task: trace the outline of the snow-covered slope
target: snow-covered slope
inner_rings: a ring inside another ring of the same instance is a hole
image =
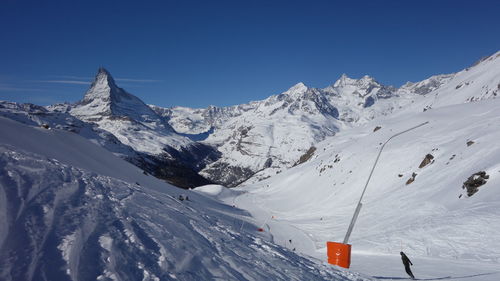
[[[183,191],[145,174],[139,169],[76,134],[56,129],[50,130],[28,126],[0,116],[0,129],[6,133],[0,134],[0,243],[0,280],[236,280],[366,280],[355,273],[340,271],[273,244],[271,236],[259,233],[248,214],[238,209],[218,203],[190,191]]]
[[[123,144],[112,134],[104,130],[100,129],[95,125],[82,121],[67,113],[65,109],[56,110],[52,108],[49,110],[44,107],[31,104],[20,104],[12,102],[0,101],[0,116],[8,118],[30,126],[39,127],[44,127],[48,129],[54,129],[65,130],[79,135],[102,147],[120,157],[132,162],[136,160],[142,159],[141,155],[135,151],[130,147]],[[63,104],[58,106],[65,106]]]
[[[466,103],[497,98],[500,94],[500,51],[492,55],[482,59],[472,66],[454,74],[443,77],[438,75],[437,77],[447,82],[441,84],[438,88],[433,88],[424,96],[417,100],[408,108],[404,111],[424,111],[433,108],[441,107],[449,105]],[[424,86],[426,84],[434,84],[435,77],[430,78],[414,85]]]
[[[318,145],[317,153],[308,161],[276,176],[256,184],[236,188],[241,194],[223,199],[228,202],[248,210],[267,224],[276,241],[286,241],[293,237],[295,247],[302,252],[325,259],[325,241],[342,242],[357,203],[381,145],[393,135],[424,122],[428,124],[393,139],[386,145],[364,197],[362,210],[349,242],[359,259],[353,258],[354,268],[362,272],[376,274],[369,264],[360,264],[359,260],[375,262],[382,268],[395,266],[390,255],[397,256],[401,249],[411,256],[424,259],[435,258],[434,262],[446,267],[450,260],[462,261],[469,260],[476,266],[478,261],[486,264],[499,262],[500,246],[498,235],[500,220],[500,154],[498,142],[500,138],[500,99],[482,101],[441,107],[417,113],[410,112],[376,120],[360,127],[342,131]],[[463,185],[469,178],[478,179],[477,172],[486,172],[486,184],[478,186],[478,191],[470,197]],[[494,275],[480,277],[476,280],[497,280],[499,274],[498,269]],[[428,154],[432,155],[426,165],[421,164]],[[468,278],[475,280],[472,271]],[[387,259],[380,255],[388,255]]]
[[[114,134],[102,129],[96,124],[83,121],[69,114],[68,111],[72,106],[71,104],[58,104],[47,108],[31,104],[20,104],[12,102],[0,101],[0,115],[27,125],[37,127],[43,127],[50,130],[55,129],[63,130],[77,134],[100,146],[144,170],[144,171],[178,186],[183,187],[192,187],[209,183],[208,181],[197,174],[195,170],[197,165],[203,166],[210,151],[203,146],[198,144],[192,144],[182,148],[180,152],[170,148],[167,150],[169,154],[153,155],[146,153],[136,151],[131,147],[122,143]],[[196,150],[195,156],[191,153],[191,149]],[[175,154],[174,158],[170,154]]]
[[[178,133],[189,134],[193,135],[200,134],[210,131],[212,124],[215,120],[210,117],[210,109],[196,109],[185,107],[181,107],[179,106],[171,108],[165,108],[153,105],[149,105],[152,109],[160,115],[165,117],[169,119],[168,121],[174,128]]]

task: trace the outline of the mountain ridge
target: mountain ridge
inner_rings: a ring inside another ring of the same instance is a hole
[[[416,83],[407,83],[399,88],[383,85],[367,75],[357,79],[350,78],[344,74],[332,84],[322,89],[309,87],[299,82],[283,93],[271,96],[261,101],[253,101],[246,104],[224,107],[210,106],[204,109],[195,109],[184,107],[163,108],[152,105],[153,110],[165,117],[176,131],[199,134],[209,131],[208,137],[201,142],[217,147],[223,156],[214,163],[208,165],[201,173],[212,180],[225,185],[233,186],[247,181],[251,177],[255,177],[250,182],[271,176],[292,166],[317,143],[341,130],[366,123],[376,118],[390,115],[407,108],[417,111],[427,110],[433,106],[429,104],[430,95],[439,95],[439,90],[447,84],[463,77],[465,73],[487,67],[495,73],[495,66],[484,66],[491,62],[498,63],[497,52],[474,66],[456,73],[435,75]],[[220,170],[228,170],[235,174],[241,174],[241,180],[221,180]],[[296,136],[292,133],[281,133],[280,124],[287,124],[288,132],[305,132],[304,136]],[[446,93],[450,100],[455,93]],[[275,149],[282,146],[289,149]]]
[[[230,186],[246,183],[263,179],[281,172],[293,166],[318,143],[340,131],[366,123],[374,119],[398,113],[405,110],[424,111],[439,106],[495,98],[500,88],[495,81],[495,76],[498,71],[499,51],[468,68],[453,74],[435,75],[416,83],[407,83],[398,88],[381,84],[375,78],[365,75],[358,79],[351,78],[344,74],[332,84],[324,88],[309,87],[300,81],[285,91],[262,100],[226,107],[211,106],[200,109],[181,107],[164,108],[146,104],[137,97],[117,86],[108,70],[99,68],[94,81],[80,101],[73,104],[61,104],[45,107],[50,112],[67,113],[80,120],[94,124],[100,129],[112,134],[119,142],[150,159],[142,164],[149,165],[148,172],[155,165],[165,173],[162,164],[149,164],[151,159],[160,159],[159,163],[169,162],[174,163],[182,162],[180,174],[186,169],[210,181]],[[470,96],[471,91],[466,89],[475,88],[475,96]]]

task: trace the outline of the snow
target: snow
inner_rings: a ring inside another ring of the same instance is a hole
[[[443,259],[416,257],[410,257],[413,264],[412,271],[418,280],[451,280],[492,281],[500,279],[500,271],[497,264],[493,264],[470,261],[466,261],[450,259]],[[378,254],[354,253],[352,259],[351,269],[355,271],[359,271],[371,276],[376,280],[410,280],[405,272],[399,254],[394,255]]]
[[[225,191],[229,191],[227,188],[221,185],[207,185],[199,187],[196,190],[203,193],[214,196],[218,195]]]
[[[205,120],[205,109],[195,109],[186,107],[182,107],[178,106],[171,108],[164,108],[153,105],[149,105],[152,109],[160,115],[165,116],[169,118],[169,124],[179,133],[195,135],[204,133],[209,131],[211,127],[211,124]]]
[[[77,241],[75,232],[63,238],[61,243],[58,247],[58,248],[62,253],[63,258],[66,262],[68,264],[72,261],[72,257],[71,255],[73,251],[73,244]],[[69,266],[66,270],[67,275],[71,275],[71,271]]]
[[[498,268],[500,246],[497,233],[500,222],[500,192],[496,187],[500,182],[500,153],[497,148],[500,131],[499,100],[493,100],[439,107],[425,112],[400,114],[371,122],[364,126],[342,131],[318,145],[318,153],[309,161],[264,181],[236,188],[233,196],[219,198],[227,203],[249,211],[269,231],[274,242],[320,259],[326,260],[326,241],[342,241],[365,182],[382,143],[394,134],[426,121],[430,124],[394,138],[385,147],[363,200],[363,207],[349,242],[353,245],[353,262],[352,269],[379,279],[400,279],[405,277],[398,253],[402,248],[415,263],[415,273],[418,278],[456,280],[497,280],[500,276]],[[484,171],[491,177],[471,198],[465,195],[462,185],[467,178],[478,171]],[[434,162],[422,168],[417,168],[428,152],[434,156]],[[418,174],[412,184],[404,184],[413,173]],[[473,140],[474,144],[467,146],[468,140]],[[372,131],[378,125],[380,130]]]
[[[248,213],[187,190],[181,190],[145,174],[137,168],[78,135],[58,129],[48,130],[27,125],[1,117],[0,129],[8,134],[0,134],[0,220],[5,227],[0,228],[0,280],[7,280],[235,280],[370,280],[361,275],[336,269],[319,261],[274,244],[270,236],[256,231],[257,227]],[[176,198],[181,194],[189,196],[189,200],[180,201]],[[45,206],[51,206],[52,211],[44,212]]]
[[[137,152],[130,147],[122,144],[115,136],[108,132],[100,129],[96,126],[82,121],[67,113],[68,104],[62,104],[51,106],[49,111],[43,107],[30,104],[21,104],[10,102],[0,101],[0,116],[2,116],[28,125],[41,127],[43,124],[47,124],[51,128],[68,131],[82,136],[90,140],[90,141],[123,158],[132,157],[137,157]]]

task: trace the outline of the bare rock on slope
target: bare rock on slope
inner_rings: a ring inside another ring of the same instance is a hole
[[[434,156],[430,154],[427,154],[421,163],[420,162],[419,168],[423,168],[424,167],[431,163],[434,158]]]
[[[489,174],[488,176],[485,171],[481,171],[476,173],[475,173],[468,178],[463,184],[462,188],[467,190],[467,194],[469,197],[473,195],[477,192],[478,192],[478,188],[486,183],[489,178]]]

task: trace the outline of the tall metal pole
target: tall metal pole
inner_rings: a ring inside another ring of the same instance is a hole
[[[428,121],[418,125],[401,132],[398,133],[390,137],[381,147],[377,156],[374,164],[371,170],[358,203],[352,218],[348,229],[343,242],[345,244],[347,244],[356,221],[362,206],[362,200],[365,193],[368,185],[373,173],[381,154],[386,144],[392,139],[400,135],[425,125],[429,123]]]

